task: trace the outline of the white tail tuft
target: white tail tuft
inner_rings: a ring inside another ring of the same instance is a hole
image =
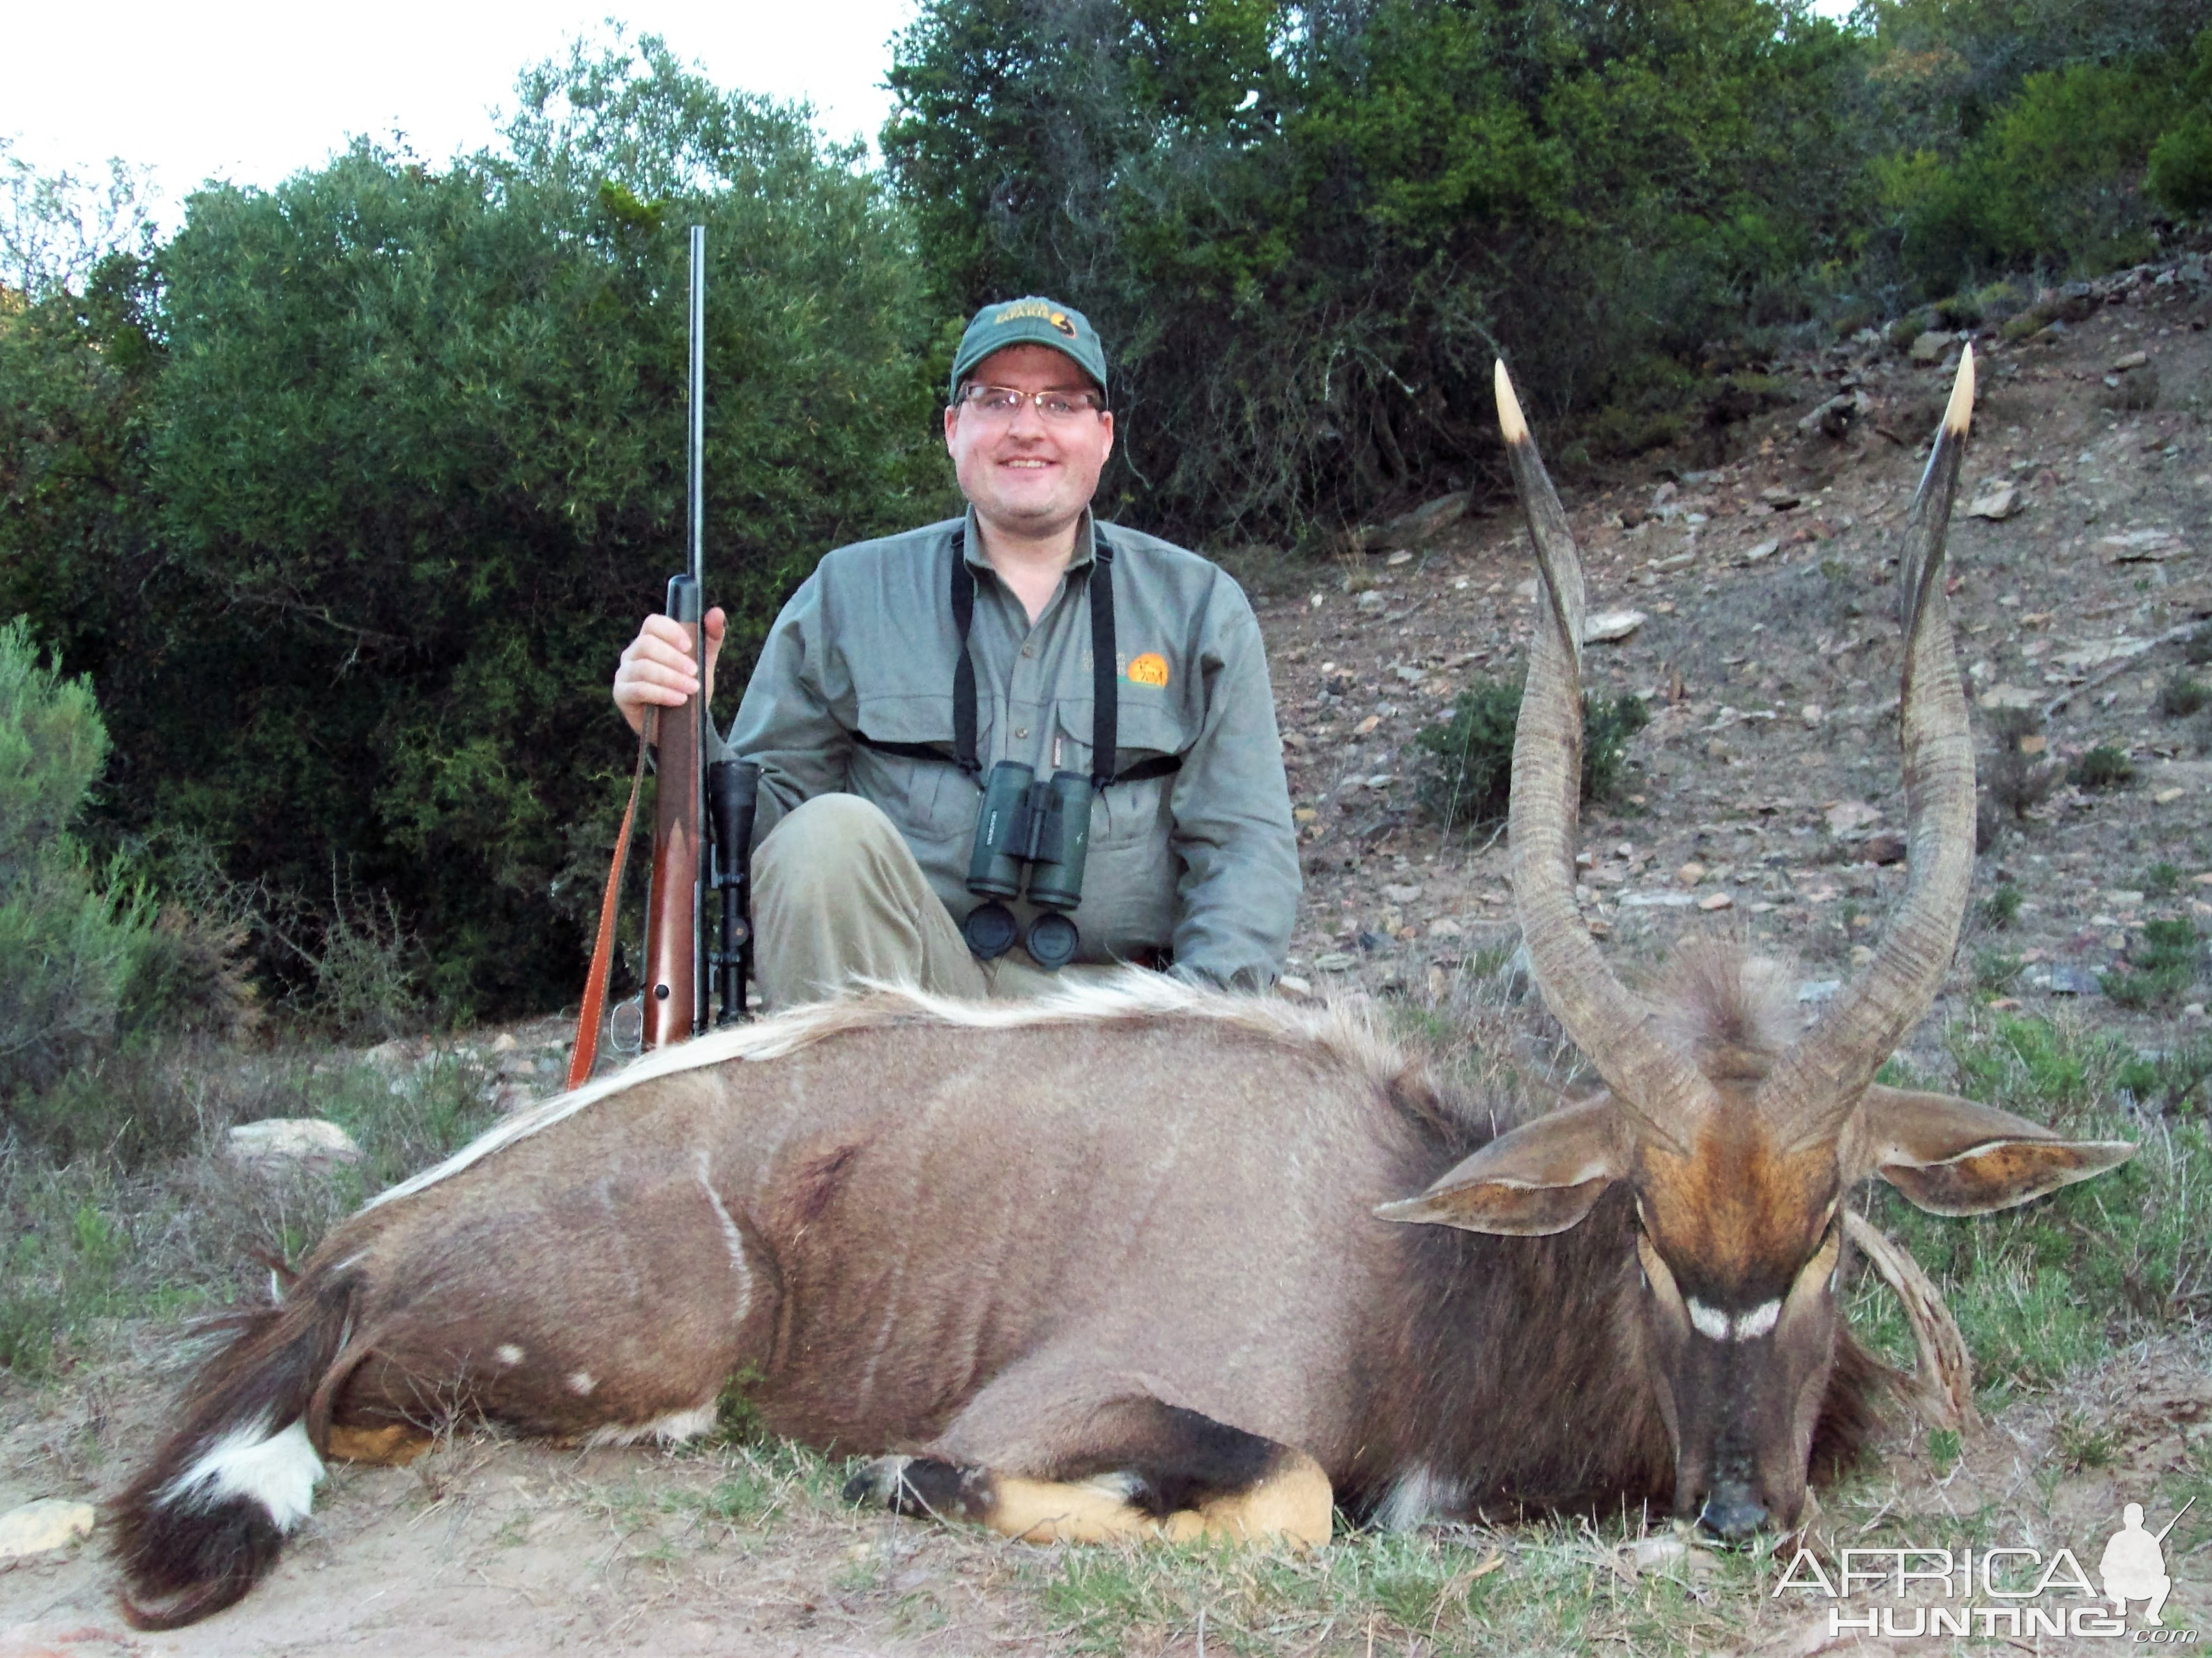
[[[216,1440],[196,1461],[160,1493],[161,1504],[208,1509],[233,1497],[245,1497],[263,1506],[279,1531],[289,1532],[310,1514],[313,1489],[325,1473],[302,1422],[297,1420],[272,1435],[265,1416],[237,1427]]]

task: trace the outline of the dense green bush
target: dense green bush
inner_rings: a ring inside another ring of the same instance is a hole
[[[330,958],[331,869],[423,945],[426,987],[456,1011],[556,1003],[573,993],[629,758],[605,691],[619,648],[682,564],[686,223],[709,227],[707,580],[735,624],[723,714],[778,604],[828,547],[939,514],[950,491],[932,436],[919,283],[900,217],[853,154],[823,148],[798,112],[714,88],[652,43],[586,50],[528,76],[503,150],[432,168],[366,143],[269,191],[215,187],[191,198],[185,226],[149,265],[113,260],[84,296],[60,291],[0,327],[0,483],[25,510],[0,516],[0,592],[96,677],[125,764],[109,811],[124,829],[173,828],[218,849],[230,871],[316,903],[321,920],[268,964],[302,985]]]
[[[1148,521],[1195,536],[1341,521],[1390,496],[1447,487],[1497,463],[1490,364],[1510,352],[1527,396],[1546,414],[1620,404],[1605,443],[1629,447],[1674,433],[1664,404],[1702,386],[1702,343],[1743,325],[1802,315],[1796,273],[1843,251],[1838,237],[1863,175],[1864,132],[1849,120],[1859,51],[1850,36],[1798,8],[1747,0],[1674,0],[1634,7],[1393,0],[1316,12],[1278,0],[933,0],[899,43],[890,80],[902,105],[884,133],[885,154],[946,313],[1003,294],[1045,288],[1087,309],[1116,347],[1125,462],[1115,485]]]
[[[2155,144],[2149,157],[2148,187],[2151,194],[2171,211],[2185,216],[2201,216],[2212,211],[2212,27],[2207,27],[2195,40],[2187,89],[2187,106],[2177,122]]]
[[[2043,260],[2072,271],[2094,273],[2147,257],[2154,245],[2140,190],[2153,146],[2183,109],[2169,59],[2127,67],[2082,64],[2028,77],[2018,96],[2002,108],[1954,161],[1929,149],[1888,158],[1878,168],[1886,201],[1900,216],[1905,267],[1930,287],[1944,288],[1979,271],[2014,268]]]
[[[100,877],[72,833],[88,794],[107,764],[108,738],[90,687],[43,662],[21,618],[0,627],[0,1110],[50,1083],[92,1046],[109,1040],[147,932],[143,906],[134,893]]]
[[[1479,679],[1455,699],[1449,720],[1417,732],[1413,742],[1426,758],[1416,782],[1416,799],[1426,814],[1449,829],[1492,824],[1505,817],[1509,805],[1512,750],[1522,690],[1517,682]],[[1643,701],[1632,695],[1611,699],[1585,692],[1583,700],[1583,742],[1580,781],[1584,802],[1610,799],[1619,785],[1627,742],[1650,721]]]

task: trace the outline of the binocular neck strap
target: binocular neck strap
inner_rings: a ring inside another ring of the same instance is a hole
[[[1116,641],[1111,568],[1113,549],[1094,525],[1094,557],[1088,584],[1094,665],[1094,705],[1091,784],[1101,792],[1115,780],[1112,770],[1118,741],[1118,705]],[[953,689],[955,762],[972,778],[980,776],[981,768],[977,752],[978,712],[975,673],[969,641],[974,616],[975,586],[974,573],[965,562],[964,529],[954,534],[949,597],[959,647]]]
[[[958,767],[972,779],[980,775],[981,768],[976,750],[978,717],[975,674],[969,641],[973,619],[975,589],[975,576],[964,560],[964,531],[957,533],[953,540],[951,585],[951,605],[959,646],[953,689],[955,756]]]
[[[1094,527],[1094,558],[1089,585],[1094,669],[1094,707],[1091,783],[1095,791],[1103,793],[1113,780],[1118,738],[1118,701],[1115,626],[1111,574],[1112,550]]]

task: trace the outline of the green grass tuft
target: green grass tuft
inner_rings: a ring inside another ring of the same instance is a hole
[[[1469,828],[1497,823],[1507,815],[1511,756],[1522,695],[1519,683],[1479,678],[1455,701],[1449,720],[1417,732],[1413,743],[1425,758],[1415,792],[1424,811],[1447,828]],[[1627,743],[1650,722],[1642,700],[1630,695],[1613,699],[1585,693],[1581,790],[1585,804],[1610,799],[1620,786]]]
[[[1999,884],[1979,902],[1978,912],[1983,921],[1994,930],[2008,930],[2016,919],[2025,899],[2022,890],[2015,883],[2005,882]]]
[[[2145,923],[2139,943],[2127,956],[2125,969],[2100,974],[2100,983],[2106,997],[2117,1005],[2133,1011],[2163,1009],[2176,1005],[2196,981],[2203,953],[2194,925],[2185,920],[2160,919]]]
[[[2160,685],[2154,704],[2156,713],[2164,718],[2185,718],[2212,704],[2212,689],[2185,671],[2176,671],[2166,677]]]
[[[2099,744],[2080,756],[2068,772],[2069,780],[2079,787],[2090,790],[2102,790],[2122,786],[2134,780],[2135,771],[2124,749],[2111,744]]]

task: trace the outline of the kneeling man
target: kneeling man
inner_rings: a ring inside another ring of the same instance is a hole
[[[1045,298],[988,305],[969,323],[954,361],[943,432],[968,508],[964,517],[831,551],[783,608],[766,641],[726,747],[762,768],[753,867],[756,957],[763,999],[774,1008],[817,999],[862,976],[970,998],[1036,994],[1090,967],[1135,961],[1216,986],[1259,991],[1279,973],[1301,883],[1262,640],[1243,591],[1214,564],[1163,540],[1093,519],[1089,507],[1115,435],[1103,347],[1083,315]],[[699,686],[682,629],[653,616],[623,653],[613,698],[634,730],[651,706],[680,706]],[[1001,845],[1031,814],[984,813],[1024,780],[1008,763],[1029,768],[1037,835],[1007,855],[977,857],[979,819]],[[1079,891],[1058,878],[1073,865],[1035,859],[1072,850],[1088,811]],[[705,617],[708,696],[726,621],[718,609]]]

